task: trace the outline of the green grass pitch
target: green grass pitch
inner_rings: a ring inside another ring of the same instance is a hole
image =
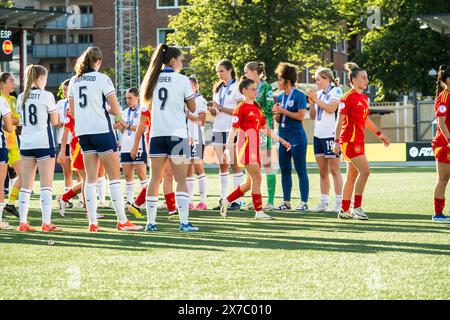
[[[436,225],[431,222],[433,204],[432,199],[435,176],[433,169],[374,169],[367,186],[363,206],[370,217],[369,221],[338,221],[334,213],[313,214],[287,213],[274,213],[275,221],[254,221],[252,212],[231,213],[226,222],[215,211],[191,212],[191,222],[202,229],[199,233],[185,234],[178,232],[178,223],[169,221],[166,212],[160,210],[157,221],[160,231],[156,233],[121,233],[115,230],[115,217],[111,210],[102,210],[108,217],[100,222],[107,232],[93,234],[87,233],[87,223],[83,210],[69,209],[66,218],[60,218],[55,208],[53,215],[55,224],[64,228],[66,232],[46,234],[40,232],[21,234],[16,231],[0,231],[0,299],[450,299],[450,225]],[[208,176],[209,193],[208,204],[211,208],[218,203],[219,183],[217,174],[211,172]],[[318,172],[311,171],[310,178],[311,194],[310,207],[316,206],[319,197]],[[40,226],[39,198],[36,193],[32,198],[30,220],[32,225]],[[294,178],[293,205],[298,205],[298,185]],[[55,191],[61,192],[63,184],[59,175],[54,186]],[[19,221],[5,212],[6,220],[16,227]],[[277,195],[281,196],[280,176],[278,176]],[[56,243],[50,247],[47,240],[52,240]],[[145,220],[136,222],[144,226]]]

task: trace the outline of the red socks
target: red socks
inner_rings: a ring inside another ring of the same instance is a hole
[[[344,200],[343,198],[341,206],[341,210],[345,212],[350,210],[351,200]]]
[[[360,208],[362,205],[362,195],[355,195],[354,197],[354,201],[353,208]]]
[[[76,193],[71,189],[69,190],[65,193],[63,194],[62,199],[65,202],[67,202],[71,199],[75,197],[78,193]]]
[[[176,205],[175,193],[171,193],[169,194],[165,194],[164,196],[167,206],[169,212],[173,212],[177,210]]]
[[[257,213],[258,212],[263,210],[262,199],[262,195],[260,194],[253,194],[252,192],[252,197],[254,209]]]
[[[135,199],[134,204],[138,207],[142,206],[145,203],[146,199],[146,195],[147,189],[145,186],[140,192],[137,198]]]
[[[441,215],[443,212],[445,205],[445,198],[443,199],[434,198],[434,209],[435,215]]]
[[[245,194],[241,191],[240,186],[239,186],[227,197],[227,201],[230,203],[239,198],[243,196]]]

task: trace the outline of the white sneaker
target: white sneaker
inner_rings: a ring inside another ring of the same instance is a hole
[[[10,226],[8,222],[0,222],[0,230],[10,230],[15,229],[11,226]]]
[[[98,202],[98,203],[97,207],[100,208],[109,208],[105,202]]]
[[[339,213],[341,208],[341,203],[336,203],[336,204],[333,211],[335,212],[333,213]]]
[[[263,208],[264,211],[270,211],[275,210],[275,206],[273,204],[267,203]]]
[[[344,211],[340,210],[338,214],[338,218],[341,219],[345,220],[348,219],[353,219],[354,217],[352,213],[353,212],[348,211]]]
[[[66,202],[62,199],[62,195],[59,195],[57,199],[58,207],[60,216],[63,217],[65,217],[65,210],[67,202]]]
[[[298,207],[297,206],[296,210],[301,212],[305,212],[309,211],[308,208],[308,207],[307,203],[302,201]]]
[[[328,203],[324,202],[321,202],[318,206],[311,210],[311,212],[318,213],[322,212],[326,212],[328,208]]]
[[[255,219],[262,220],[272,220],[273,218],[269,215],[268,215],[262,211],[257,211],[255,215]]]
[[[360,206],[359,208],[353,208],[352,210],[353,218],[357,220],[368,220],[368,216],[367,215]]]

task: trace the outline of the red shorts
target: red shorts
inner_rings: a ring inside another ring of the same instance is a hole
[[[433,145],[433,150],[435,157],[438,162],[443,163],[450,164],[450,150],[448,146],[437,146]]]
[[[347,142],[343,142],[342,145],[342,155],[344,160],[348,162],[352,159],[359,156],[364,155],[365,155],[364,143]]]
[[[251,144],[250,145],[248,137],[247,139],[246,137],[244,141],[238,141],[237,148],[237,160],[238,164],[240,167],[244,167],[246,165],[252,164],[256,164],[260,165],[261,161],[260,156],[260,148],[259,143],[260,142]]]
[[[84,163],[84,159],[83,155],[81,151],[81,148],[79,143],[75,143],[77,144],[74,146],[71,145],[70,151],[71,155],[72,163],[72,167],[77,170],[84,170],[85,168]]]

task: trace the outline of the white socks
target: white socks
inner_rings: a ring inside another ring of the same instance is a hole
[[[189,196],[191,204],[193,201],[194,192],[195,186],[195,178],[193,177],[187,177],[186,180],[188,191]]]
[[[105,203],[106,199],[106,180],[104,176],[99,178],[98,177],[97,185],[97,189],[99,200],[101,203]]]
[[[156,220],[158,203],[158,197],[151,196],[147,196],[146,199],[147,220],[147,224],[151,224],[155,225],[156,224]]]
[[[141,180],[140,183],[141,189],[147,186],[148,182],[148,179],[144,179],[146,180]]]
[[[229,173],[227,172],[223,173],[220,173],[220,186],[221,198],[224,199],[228,196],[229,184]]]
[[[127,218],[125,212],[124,200],[123,195],[121,188],[121,184],[120,180],[112,180],[109,184],[110,195],[112,203],[112,205],[117,215],[118,221],[118,222],[122,224],[126,223],[128,219]]]
[[[30,198],[31,196],[32,190],[28,190],[23,188],[21,188],[19,195],[18,202],[19,200],[19,207],[20,223],[27,223],[28,220],[27,220],[30,202]]]
[[[125,191],[127,202],[132,203],[133,203],[134,199],[135,186],[134,179],[133,181],[127,182],[126,181]]]
[[[199,190],[200,198],[200,202],[202,203],[206,203],[207,193],[207,181],[206,174],[203,174],[197,177],[198,181]]]
[[[329,195],[327,194],[321,194],[320,198],[320,202],[323,204],[328,204],[329,199]]]
[[[3,211],[5,204],[3,201],[1,204],[0,202],[0,222],[2,222],[3,212]]]
[[[98,224],[97,217],[97,185],[99,184],[93,183],[85,183],[85,196],[86,204],[85,202],[86,209],[88,213],[89,218],[89,222],[90,226],[92,224],[96,225]]]
[[[336,203],[334,204],[336,204],[336,208],[341,207],[343,196],[341,195],[336,195],[335,197],[336,201],[335,199]]]
[[[176,192],[176,201],[178,209],[180,221],[181,223],[186,224],[188,223],[189,209],[189,194],[185,192]]]
[[[49,187],[43,187],[42,189],[41,187],[40,198],[40,206],[42,214],[42,220],[43,224],[47,224],[47,225],[51,223],[52,203],[52,189]]]

